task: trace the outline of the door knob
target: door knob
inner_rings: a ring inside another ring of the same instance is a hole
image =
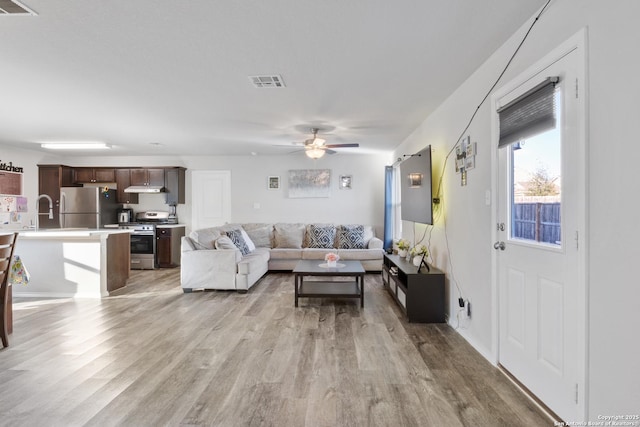
[[[499,250],[497,249],[504,251],[506,247],[505,243],[502,241],[497,241],[499,242],[495,242],[493,246],[495,248],[493,249]]]

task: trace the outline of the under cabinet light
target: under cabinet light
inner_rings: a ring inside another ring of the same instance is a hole
[[[41,147],[46,149],[73,150],[109,149],[112,147],[104,143],[94,142],[88,143],[42,143]]]

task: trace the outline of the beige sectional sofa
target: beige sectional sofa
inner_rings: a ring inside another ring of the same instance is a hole
[[[382,268],[383,250],[383,242],[375,236],[373,226],[361,225],[352,225],[281,223],[272,224],[258,223],[227,225],[197,230],[182,238],[181,253],[181,285],[185,294],[195,289],[221,289],[246,292],[268,271],[291,271],[300,259],[318,260],[320,264],[328,252],[338,253],[341,260],[359,260],[367,271],[379,272]]]

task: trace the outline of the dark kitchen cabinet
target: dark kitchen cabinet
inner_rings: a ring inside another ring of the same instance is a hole
[[[38,218],[39,228],[60,228],[59,220],[60,206],[60,187],[76,186],[73,181],[73,169],[67,166],[61,165],[38,165],[38,195],[46,194],[53,200],[53,219],[49,219],[48,215],[49,209],[48,201],[44,198],[40,199],[38,203]]]
[[[165,186],[165,172],[164,168],[131,168],[130,171],[131,186]]]
[[[81,167],[73,168],[74,183],[111,183],[116,182],[115,175],[115,168],[103,168]]]
[[[178,167],[174,168],[169,168],[165,169],[165,182],[166,200],[166,204],[170,205],[183,204],[185,203],[185,168]]]
[[[181,239],[185,234],[185,227],[181,226],[175,227],[166,227],[158,226],[156,230],[156,254],[158,267],[165,268],[170,268],[180,266],[180,249]]]
[[[115,180],[117,187],[117,203],[128,204],[136,204],[140,201],[137,193],[126,193],[124,190],[131,185],[130,173],[130,169],[125,169],[119,168],[115,170]]]

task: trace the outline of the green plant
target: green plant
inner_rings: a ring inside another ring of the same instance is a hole
[[[415,247],[411,248],[410,253],[411,256],[416,256],[421,255],[423,254],[428,255],[428,250],[426,246],[424,245],[416,245]]]
[[[410,242],[404,239],[400,239],[397,244],[398,249],[401,250],[408,250],[410,247]]]

